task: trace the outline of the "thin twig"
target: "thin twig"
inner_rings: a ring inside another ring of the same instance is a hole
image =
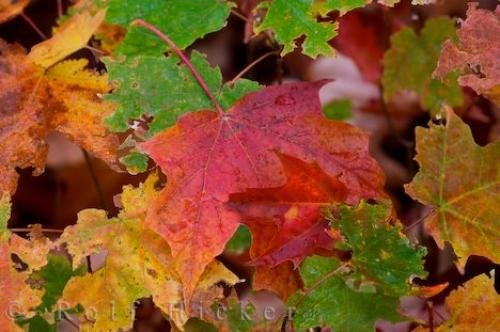
[[[430,332],[434,332],[434,323],[433,310],[433,306],[432,302],[426,302],[426,306],[428,310],[429,318],[429,328]]]
[[[45,40],[48,38],[28,16],[22,12],[21,13],[20,15],[30,26],[41,38]]]
[[[57,0],[57,9],[58,17],[59,17],[63,16],[64,12],[63,7],[62,0]]]
[[[85,46],[84,47],[84,48],[89,50],[100,54],[101,55],[108,55],[109,53],[103,50],[87,45]]]
[[[222,116],[224,115],[224,111],[214,96],[211,92],[207,84],[199,73],[194,66],[177,45],[165,34],[151,24],[141,19],[137,19],[132,22],[132,24],[137,26],[141,26],[149,30],[154,33],[164,41],[189,69],[204,91],[205,93],[211,101],[218,113]]]
[[[101,209],[105,209],[106,211],[106,205],[103,192],[101,187],[90,157],[86,150],[82,149],[82,151],[84,155],[85,161],[89,170],[90,176],[91,174],[92,181],[97,192],[100,206]]]
[[[420,223],[428,217],[433,214],[437,211],[435,208],[432,208],[430,211],[411,224],[405,227],[405,231],[409,231],[412,228]]]
[[[9,231],[16,233],[28,233],[32,231],[32,229],[30,228],[9,228]],[[63,230],[57,229],[46,228],[42,228],[41,231],[44,233],[55,233],[59,234],[63,233]]]
[[[250,70],[257,64],[266,58],[272,55],[281,53],[278,51],[270,51],[261,56],[252,62],[248,65],[237,75],[230,81],[227,83],[232,86],[235,82],[239,79]]]
[[[231,14],[232,14],[237,17],[241,19],[247,23],[249,23],[249,22],[248,18],[244,16],[244,15],[240,13],[235,10],[231,10]]]

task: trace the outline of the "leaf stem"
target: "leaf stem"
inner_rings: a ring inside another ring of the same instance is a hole
[[[104,196],[103,190],[102,189],[98,178],[90,157],[88,153],[84,148],[80,149],[82,150],[86,164],[88,169],[94,186],[98,197],[100,208],[106,210],[106,202]]]
[[[349,262],[345,262],[336,269],[328,273],[321,278],[312,285],[312,286],[305,290],[305,291],[301,298],[295,304],[295,306],[297,306],[315,289],[333,276],[337,274],[339,272],[345,267],[349,264]]]
[[[252,62],[248,65],[230,81],[227,83],[232,86],[233,86],[238,79],[239,79],[250,70],[257,64],[266,58],[272,55],[281,53],[278,51],[271,51],[264,54]]]
[[[32,231],[32,229],[30,228],[9,228],[9,232],[10,231],[14,233],[28,233]],[[41,231],[44,233],[55,233],[59,234],[63,233],[63,230],[57,229],[46,228],[42,228]]]
[[[211,92],[207,84],[191,62],[182,51],[167,35],[162,32],[157,28],[151,24],[141,19],[137,19],[132,22],[132,25],[141,26],[149,30],[155,34],[163,40],[181,60],[188,68],[201,87],[212,103],[217,111],[219,115],[223,116],[224,112],[222,108],[214,96]]]
[[[48,38],[41,29],[39,29],[37,25],[23,12],[21,12],[20,15],[30,26],[43,40],[46,40]]]

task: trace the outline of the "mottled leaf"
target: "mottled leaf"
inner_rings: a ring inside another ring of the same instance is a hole
[[[420,170],[410,184],[406,186],[406,190],[412,197],[425,204],[431,205],[435,211],[426,219],[426,227],[442,249],[447,241],[452,245],[455,252],[459,257],[462,266],[468,257],[473,254],[489,257],[493,260],[499,261],[500,257],[498,249],[500,236],[500,222],[498,217],[500,213],[500,206],[498,202],[500,191],[500,173],[497,163],[500,157],[500,143],[492,143],[484,147],[475,144],[470,129],[455,115],[451,109],[447,109],[448,116],[446,125],[429,124],[429,128],[417,128],[416,132],[417,152],[416,159],[420,166]]]
[[[88,311],[94,311],[98,313],[93,321],[83,324],[95,331],[104,331],[131,328],[134,314],[132,308],[133,302],[141,298],[151,296],[158,307],[174,321],[180,329],[192,314],[189,309],[183,309],[182,285],[173,267],[169,248],[166,242],[154,232],[143,227],[143,219],[150,201],[157,194],[154,190],[155,177],[151,177],[145,184],[136,189],[126,187],[122,196],[123,209],[117,218],[108,219],[104,210],[85,210],[79,213],[78,224],[67,228],[59,240],[66,245],[68,250],[73,257],[73,266],[78,266],[85,256],[104,251],[106,255],[104,266],[96,271],[70,280],[63,293],[63,299],[72,306],[80,304]],[[212,261],[200,279],[195,292],[195,297],[203,295],[204,301],[213,301],[221,294],[210,290],[221,280],[233,285],[239,280],[219,262]],[[180,308],[178,313],[172,314],[172,305]]]
[[[0,101],[3,106],[3,111],[0,115],[0,155],[2,162],[0,168],[2,175],[0,179],[0,191],[15,192],[18,176],[15,168],[34,167],[36,176],[43,171],[47,151],[46,136],[53,129],[59,130],[84,147],[109,163],[113,163],[116,158],[115,153],[118,143],[117,138],[107,132],[101,121],[111,109],[112,105],[101,100],[97,94],[108,91],[107,77],[86,69],[87,60],[71,60],[53,66],[46,72],[28,59],[21,47],[0,41]]]
[[[201,109],[212,109],[213,105],[189,70],[183,65],[179,64],[179,59],[173,55],[166,57],[160,55],[156,56],[144,56],[128,58],[124,60],[109,59],[105,60],[111,80],[115,86],[113,93],[107,96],[108,100],[114,101],[118,106],[116,112],[105,121],[113,131],[127,131],[130,121],[150,117],[154,118],[149,125],[149,133],[154,134],[176,123],[178,117],[186,112]],[[191,57],[193,64],[210,88],[216,95],[222,106],[228,108],[238,99],[246,93],[257,90],[260,86],[256,83],[244,80],[238,80],[232,89],[226,85],[222,86],[222,76],[219,69],[211,67],[205,58],[199,52],[192,52]]]
[[[451,331],[458,332],[481,331],[496,331],[500,330],[500,318],[497,316],[500,311],[500,298],[493,285],[493,280],[484,275],[479,275],[454,291],[447,297],[446,302],[448,309],[451,313],[450,318],[441,326],[435,330],[439,332]]]
[[[385,101],[388,102],[398,93],[405,90],[414,91],[418,96],[422,107],[434,114],[438,113],[443,105],[458,106],[462,104],[463,100],[461,90],[456,81],[456,74],[450,73],[448,84],[432,78],[432,73],[436,67],[442,43],[448,39],[457,39],[453,20],[442,17],[428,20],[418,36],[411,28],[404,28],[391,37],[391,48],[385,53],[383,61],[384,69],[382,80]]]
[[[0,289],[2,293],[0,297],[0,326],[7,331],[24,331],[15,323],[14,316],[27,314],[31,308],[37,306],[40,302],[41,293],[37,290],[33,289],[26,283],[28,276],[28,272],[20,272],[15,269],[15,265],[11,258],[12,254],[9,243],[9,239],[11,235],[7,228],[7,223],[10,216],[10,206],[9,197],[6,193],[1,195],[0,202]]]
[[[477,93],[485,95],[490,98],[498,105],[500,105],[500,66],[499,62],[500,46],[500,7],[498,7],[493,12],[485,9],[478,9],[476,3],[470,3],[467,13],[467,19],[461,22],[460,28],[457,33],[459,40],[454,39],[448,40],[444,43],[437,67],[434,73],[435,76],[446,79],[449,72],[456,70],[462,75],[457,79],[460,85],[473,88]]]
[[[423,269],[423,261],[426,251],[423,247],[414,248],[402,233],[400,225],[390,225],[398,220],[391,220],[391,210],[389,204],[371,205],[363,202],[355,208],[346,206],[341,208],[341,219],[331,227],[338,226],[342,235],[345,239],[347,245],[352,251],[351,263],[362,276],[364,282],[375,282],[384,292],[394,295],[406,295],[410,293],[409,283],[414,276],[424,278],[426,274]]]

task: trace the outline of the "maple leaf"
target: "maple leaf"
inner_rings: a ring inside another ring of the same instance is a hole
[[[101,10],[97,14],[93,16],[86,12],[79,13],[75,15],[68,20],[61,26],[56,29],[54,35],[49,39],[38,44],[33,47],[28,55],[28,59],[32,62],[45,68],[49,67],[63,59],[67,56],[84,47],[101,24],[104,19],[105,11]]]
[[[306,259],[300,268],[300,273],[305,285],[305,291],[296,293],[288,302],[296,307],[294,318],[294,328],[303,329],[319,326],[328,326],[336,330],[349,331],[373,331],[375,322],[380,319],[392,321],[402,320],[397,311],[400,296],[410,294],[409,282],[411,277],[425,275],[422,266],[422,259],[425,252],[421,249],[415,249],[400,232],[400,228],[389,224],[390,206],[386,201],[376,205],[370,205],[363,201],[356,207],[342,206],[340,210],[340,219],[334,221],[332,228],[338,228],[345,239],[345,245],[352,250],[352,259],[342,264],[335,258],[315,256]]]
[[[304,293],[298,292],[290,299],[289,304],[295,307],[293,323],[294,328],[300,330],[317,327],[330,327],[335,330],[344,331],[374,331],[374,325],[377,320],[397,321],[403,319],[397,312],[399,300],[398,296],[389,296],[379,292],[360,291],[349,286],[341,275],[342,265],[335,259],[318,256],[313,256],[306,259],[300,268],[300,272],[306,288]]]
[[[16,187],[17,179],[16,167],[23,168],[34,167],[36,176],[43,171],[47,148],[45,138],[51,130],[56,129],[62,132],[97,156],[111,164],[116,160],[117,138],[107,132],[101,121],[112,109],[112,105],[99,99],[97,94],[108,92],[107,77],[98,75],[92,71],[84,69],[88,60],[71,60],[54,65],[46,71],[29,60],[21,47],[0,41],[0,88],[1,86],[0,99],[5,111],[0,115],[0,140],[1,144],[0,155],[3,162],[0,166],[3,175],[0,181],[0,190],[13,193]]]
[[[399,91],[408,90],[416,92],[423,108],[434,114],[438,113],[443,105],[458,106],[463,103],[462,91],[456,82],[456,74],[451,73],[448,78],[448,84],[432,78],[432,73],[436,67],[442,43],[448,39],[457,39],[453,20],[443,17],[428,20],[418,36],[411,28],[405,28],[394,34],[391,38],[391,47],[384,55],[383,61],[384,69],[382,80],[384,101],[389,102]]]
[[[475,144],[470,129],[455,115],[451,109],[445,109],[448,115],[446,126],[430,124],[428,129],[422,128],[416,128],[416,159],[420,166],[420,170],[410,184],[406,185],[406,190],[411,196],[424,204],[432,205],[436,211],[426,219],[426,227],[436,240],[439,246],[443,249],[445,242],[449,242],[458,256],[461,265],[472,254],[485,256],[498,261],[500,256],[497,250],[500,226],[498,218],[500,211],[497,199],[500,192],[500,173],[496,163],[500,157],[500,143],[494,143],[481,147]]]
[[[187,112],[199,109],[213,109],[210,100],[186,66],[178,64],[179,60],[175,55],[164,56],[160,54],[155,56],[145,55],[147,56],[128,57],[124,59],[115,59],[109,58],[104,60],[111,80],[115,86],[113,93],[107,96],[107,100],[115,102],[118,106],[116,111],[105,121],[111,130],[121,132],[128,130],[130,121],[150,117],[154,117],[149,126],[149,134],[155,134],[176,123],[178,117]],[[191,55],[191,60],[194,66],[206,82],[211,91],[217,91],[216,95],[219,102],[222,106],[227,108],[243,95],[261,88],[256,82],[245,80],[238,80],[234,86],[222,85],[222,74],[218,68],[212,68],[202,54],[195,51]],[[169,91],[168,95],[164,91]]]
[[[84,274],[86,270],[84,266],[74,271],[73,270],[70,263],[66,257],[50,254],[48,257],[47,264],[42,269],[31,274],[29,278],[30,283],[37,285],[43,292],[41,299],[41,303],[36,307],[31,310],[36,314],[32,317],[27,318],[24,316],[20,316],[15,319],[25,330],[32,331],[57,331],[57,323],[62,319],[64,314],[76,310],[74,309],[61,306],[55,307],[62,294],[63,290],[70,278]],[[53,319],[49,318],[49,313],[53,315]]]
[[[450,331],[462,332],[471,331],[496,331],[500,329],[500,320],[497,315],[500,310],[500,301],[497,293],[490,278],[483,274],[470,280],[463,286],[454,291],[447,297],[446,302],[448,309],[451,313],[451,317],[442,325],[435,330],[439,332]]]
[[[85,69],[88,63],[86,59],[64,61],[54,66],[47,71],[46,76],[50,91],[62,106],[52,116],[50,120],[50,126],[65,135],[80,146],[111,165],[116,162],[117,146],[118,141],[117,137],[108,131],[103,123],[103,118],[112,113],[115,108],[113,104],[102,100],[99,95],[108,92],[110,88],[107,75],[100,75],[91,70]]]
[[[2,23],[9,20],[23,12],[24,8],[30,3],[30,0],[0,0],[0,23]]]
[[[391,225],[391,211],[389,202],[382,202],[377,205],[372,205],[362,202],[356,208],[345,206],[341,207],[341,218],[332,224],[332,228],[338,228],[345,239],[347,247],[352,250],[352,256],[351,263],[362,277],[366,281],[376,282],[385,293],[399,295],[406,295],[410,293],[409,280],[414,277],[424,278],[426,274],[423,269],[422,262],[427,250],[423,247],[414,248],[401,232],[400,224]]]
[[[497,7],[493,12],[485,9],[478,9],[476,3],[471,3],[468,8],[466,20],[461,22],[461,25],[457,32],[459,41],[454,39],[448,40],[444,43],[437,67],[434,74],[437,77],[444,79],[450,71],[458,70],[462,75],[457,79],[460,85],[470,87],[480,94],[484,94],[498,105],[500,105],[500,67],[498,64],[498,55],[500,52],[500,7]]]
[[[345,200],[348,191],[345,185],[336,177],[330,177],[315,164],[310,164],[289,156],[278,154],[287,178],[286,184],[276,188],[257,189],[251,188],[242,193],[231,194],[229,200],[230,206],[238,211],[242,218],[242,222],[248,225],[252,233],[252,246],[250,252],[254,265],[266,265],[270,267],[274,267],[288,260],[293,263],[296,269],[304,257],[325,250],[332,250],[334,240],[326,231],[329,225],[322,216],[321,209]]]
[[[230,194],[240,192],[248,188],[269,188],[283,186],[286,182],[286,176],[277,152],[295,157],[310,163],[315,162],[327,174],[349,187],[345,202],[353,203],[362,198],[381,196],[384,178],[376,163],[368,154],[367,135],[349,124],[327,120],[322,113],[317,92],[326,81],[316,83],[299,83],[270,87],[242,98],[229,110],[220,114],[210,111],[200,111],[186,114],[179,119],[178,123],[139,147],[159,165],[170,180],[158,199],[153,202],[146,221],[147,225],[166,238],[172,249],[176,269],[182,277],[187,299],[207,263],[224,250],[225,245],[238,227],[239,215],[226,206]]]
[[[118,217],[108,220],[105,211],[91,209],[80,212],[77,225],[68,227],[58,242],[66,244],[68,251],[73,257],[73,267],[79,266],[82,259],[86,256],[103,251],[107,253],[104,266],[95,272],[71,279],[64,290],[63,299],[72,306],[80,304],[87,310],[94,310],[99,314],[88,327],[95,331],[103,331],[132,328],[133,319],[132,304],[138,299],[151,296],[156,304],[180,329],[193,312],[188,308],[183,310],[182,285],[173,267],[169,248],[165,240],[152,231],[143,227],[143,220],[148,203],[157,194],[153,188],[156,180],[154,177],[147,180],[145,184],[135,189],[126,186],[122,195],[123,208]],[[212,289],[216,283],[223,281],[232,285],[239,280],[219,262],[211,261],[196,287],[195,298],[205,301],[213,301],[223,294]],[[172,305],[180,306],[179,313],[172,313]],[[107,317],[116,317],[112,321]],[[142,198],[140,204],[136,199]]]
[[[323,16],[327,15],[330,11],[336,10],[340,12],[340,16],[356,8],[362,7],[371,1],[367,0],[315,0],[313,3],[313,8],[312,12]]]
[[[224,27],[233,4],[229,2],[220,0],[207,0],[203,1],[191,0],[151,0],[144,2],[133,0],[110,0],[107,7],[106,22],[128,27],[130,23],[136,19],[143,19],[154,25],[167,35],[182,49],[192,44],[195,40]],[[165,51],[165,46],[157,36],[138,27],[131,27],[128,34],[120,47],[121,50],[135,50],[139,53],[148,53],[152,51],[147,46],[153,46],[153,49],[161,48]],[[142,41],[137,44],[139,35]]]
[[[31,288],[26,282],[28,275],[27,271],[21,272],[16,270],[13,262],[11,258],[12,253],[10,245],[10,239],[12,235],[7,228],[7,223],[10,217],[10,198],[5,192],[0,198],[0,288],[2,292],[0,299],[0,323],[3,329],[10,331],[24,331],[15,323],[14,316],[27,314],[31,308],[39,304],[41,293],[36,290]],[[32,254],[37,256],[36,250]]]
[[[274,32],[276,40],[283,45],[282,55],[292,52],[296,47],[295,40],[304,35],[306,36],[302,46],[303,53],[313,58],[322,55],[328,56],[334,54],[333,49],[329,46],[328,41],[335,37],[338,23],[318,23],[313,13],[313,0],[307,0],[290,1],[286,0],[273,0],[270,4],[266,2],[261,3],[261,8],[267,8],[267,13],[262,23],[254,27],[256,33],[269,29]]]

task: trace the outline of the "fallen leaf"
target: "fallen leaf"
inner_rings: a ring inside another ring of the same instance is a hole
[[[500,192],[500,173],[497,163],[500,157],[500,146],[498,142],[482,147],[475,144],[470,129],[450,109],[446,109],[447,121],[445,126],[430,123],[429,128],[416,128],[416,159],[421,168],[411,183],[405,186],[407,193],[422,203],[430,205],[436,210],[426,220],[426,228],[435,239],[441,248],[445,247],[445,242],[449,242],[458,256],[460,265],[463,266],[469,255],[481,255],[496,261],[500,260],[500,255],[498,250],[500,235],[500,223],[498,217],[500,213],[500,206],[497,202]]]
[[[5,331],[24,331],[15,322],[14,317],[17,315],[23,315],[28,314],[30,308],[38,305],[41,301],[41,292],[30,287],[27,282],[28,274],[26,271],[22,272],[15,269],[15,265],[11,258],[12,253],[10,245],[11,236],[15,236],[8,231],[7,226],[8,219],[10,218],[10,199],[8,194],[4,193],[0,198],[0,289],[3,293],[0,297],[0,324]],[[31,255],[43,254],[34,251]]]
[[[60,238],[58,244],[65,244],[73,259],[73,266],[78,267],[85,256],[105,251],[106,255],[104,266],[96,271],[71,279],[64,290],[62,299],[71,306],[80,304],[86,309],[86,314],[93,313],[98,315],[82,321],[82,328],[94,331],[105,331],[131,328],[134,320],[133,303],[140,298],[152,296],[154,303],[181,329],[189,317],[197,314],[185,308],[181,282],[173,267],[170,250],[166,241],[154,232],[143,227],[145,209],[153,197],[150,185],[155,182],[154,178],[149,180],[143,185],[135,189],[127,187],[122,197],[126,198],[122,203],[125,207],[116,218],[108,219],[105,211],[91,209],[80,212],[77,225],[68,227]],[[229,271],[219,262],[211,261],[195,288],[194,299],[214,302],[223,293],[213,290],[216,284],[223,281],[231,285],[238,282],[238,278]],[[130,200],[131,197],[142,197],[143,212],[139,212],[138,203]],[[127,206],[131,201],[133,206]]]
[[[449,72],[457,70],[462,74],[458,79],[459,85],[471,87],[479,94],[483,94],[489,98],[498,105],[500,105],[500,62],[497,55],[500,54],[500,7],[497,7],[493,12],[485,9],[479,9],[477,3],[470,3],[467,12],[467,16],[466,20],[461,22],[460,27],[457,32],[459,41],[449,40],[444,43],[436,70],[434,72],[434,76],[444,79]]]
[[[0,166],[2,174],[0,181],[0,191],[15,192],[18,175],[15,169],[33,167],[35,176],[43,172],[47,150],[46,136],[54,129],[62,132],[97,156],[111,164],[115,163],[118,139],[107,131],[101,121],[112,109],[112,105],[100,99],[97,94],[109,91],[106,75],[100,75],[91,70],[84,69],[88,60],[71,60],[57,64],[46,71],[29,60],[20,46],[8,44],[0,40],[0,101],[4,107],[0,115],[0,156],[3,162]]]
[[[277,153],[289,155],[309,163],[315,162],[327,174],[349,188],[345,201],[352,204],[363,198],[376,198],[382,195],[384,178],[375,161],[369,156],[367,135],[349,124],[327,120],[322,113],[317,92],[326,81],[315,83],[299,83],[268,87],[261,91],[244,97],[225,113],[220,115],[211,111],[199,111],[186,114],[180,118],[177,124],[140,146],[162,169],[169,179],[167,186],[152,205],[146,220],[147,226],[159,233],[169,242],[174,257],[175,267],[182,279],[185,290],[185,296],[189,299],[196,284],[205,267],[214,257],[222,252],[226,243],[237,229],[239,218],[238,214],[226,206],[230,194],[244,191],[248,188],[272,188],[286,184],[286,175]]]
[[[96,15],[92,15],[87,12],[78,13],[73,16],[56,29],[54,35],[49,39],[38,44],[33,47],[28,55],[28,60],[42,67],[47,68],[51,66],[78,50],[84,47],[103,21],[105,16],[105,10],[101,10]]]
[[[406,90],[415,92],[418,96],[422,108],[429,111],[434,115],[438,113],[444,105],[459,106],[464,102],[461,90],[455,80],[457,75],[451,72],[446,83],[432,78],[432,73],[436,67],[442,43],[449,39],[457,39],[453,20],[445,17],[439,17],[428,20],[418,36],[411,27],[404,28],[391,37],[391,47],[384,55],[383,61],[384,69],[381,81],[384,89],[383,96],[385,101],[389,102],[399,93]]]
[[[500,299],[493,285],[493,280],[483,274],[476,277],[454,291],[447,297],[446,302],[448,309],[451,313],[451,317],[442,325],[435,330],[439,332],[450,331],[458,332],[481,331],[496,331],[500,330],[500,318],[497,316],[500,311]]]

